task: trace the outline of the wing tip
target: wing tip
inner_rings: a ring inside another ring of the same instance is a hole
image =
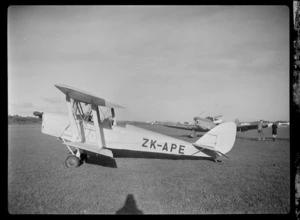
[[[126,108],[122,106],[118,104],[117,104],[107,101],[106,100],[101,98],[94,94],[92,94],[86,91],[70,86],[63,84],[54,84],[54,86],[64,93],[66,93],[65,90],[66,92],[69,88],[69,90],[73,90],[89,96],[104,100],[104,103],[105,101],[104,107],[117,108],[125,109]],[[103,105],[98,105],[101,106]]]

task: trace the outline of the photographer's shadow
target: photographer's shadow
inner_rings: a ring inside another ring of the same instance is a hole
[[[129,194],[126,199],[124,206],[116,212],[117,215],[130,214],[143,214],[143,212],[137,208],[136,202],[133,195],[131,194]]]

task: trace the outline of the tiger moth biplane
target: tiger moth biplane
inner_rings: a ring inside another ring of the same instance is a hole
[[[76,167],[81,163],[82,154],[89,152],[99,155],[103,155],[107,157],[113,158],[113,150],[125,150],[142,152],[157,153],[181,156],[204,157],[209,157],[216,161],[219,156],[223,156],[231,150],[234,144],[236,136],[236,124],[232,122],[225,122],[215,127],[208,132],[194,143],[190,143],[185,141],[141,128],[128,124],[124,127],[116,125],[115,116],[115,109],[124,107],[105,100],[87,92],[65,85],[55,85],[65,96],[68,109],[68,117],[62,115],[50,113],[39,113],[35,112],[34,115],[42,117],[42,133],[50,135],[62,140],[63,144],[67,147],[71,154],[67,157],[65,162],[67,167],[71,168]],[[111,114],[108,118],[102,111],[100,107],[105,107]]]

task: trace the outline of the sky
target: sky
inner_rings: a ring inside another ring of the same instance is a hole
[[[33,111],[68,113],[64,95],[54,85],[65,84],[91,93],[125,107],[125,109],[116,109],[116,120],[122,120],[192,122],[194,116],[206,116],[223,115],[225,121],[232,121],[237,118],[242,121],[270,120],[290,120],[289,76],[289,8],[284,6],[133,6],[58,6],[9,6],[8,11],[8,115],[32,116]]]

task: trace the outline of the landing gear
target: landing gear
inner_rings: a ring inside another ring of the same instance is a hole
[[[65,163],[68,168],[75,168],[79,166],[80,162],[80,160],[77,156],[73,155],[69,155],[66,159]]]
[[[70,147],[64,139],[62,139],[63,141],[66,145],[68,149],[71,154],[72,155],[70,155],[66,158],[65,163],[66,167],[71,168],[75,168],[79,166],[82,162],[84,159],[86,162],[86,158],[81,153],[79,149],[75,147],[74,146],[75,150],[71,149]]]

